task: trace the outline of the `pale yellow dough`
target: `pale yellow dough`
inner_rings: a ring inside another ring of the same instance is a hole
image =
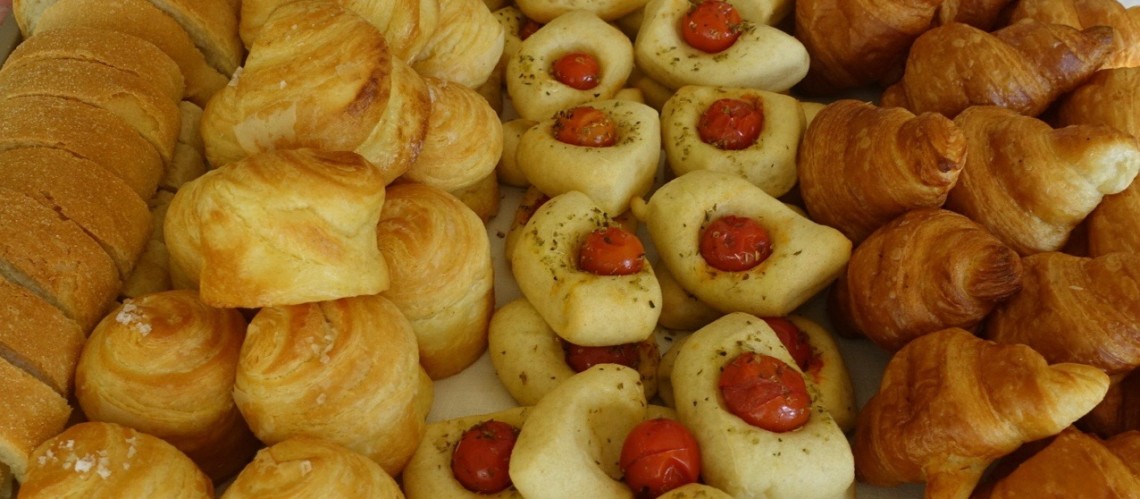
[[[402,473],[403,489],[408,499],[522,499],[522,495],[512,486],[495,494],[481,494],[468,490],[455,478],[451,468],[452,455],[464,432],[477,424],[491,420],[507,423],[517,428],[521,428],[526,420],[531,408],[523,406],[490,413],[466,416],[433,423],[428,426],[423,439],[408,465]]]
[[[519,9],[530,18],[542,23],[548,23],[560,16],[575,10],[586,10],[606,21],[613,21],[641,9],[645,4],[647,0],[591,0],[587,2],[576,0],[517,0],[516,3]]]
[[[496,166],[497,181],[510,186],[519,187],[528,187],[530,184],[516,159],[516,154],[521,136],[538,122],[521,118],[517,118],[502,123],[503,139],[502,151]]]

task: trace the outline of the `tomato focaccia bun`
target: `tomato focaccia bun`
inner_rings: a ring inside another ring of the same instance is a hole
[[[644,256],[644,247],[635,234],[621,228],[585,194],[572,191],[552,198],[542,205],[527,224],[511,256],[512,269],[522,293],[534,306],[538,313],[562,339],[581,346],[601,346],[637,342],[652,336],[660,313],[661,293],[652,268]]]
[[[526,224],[534,214],[550,197],[543,193],[533,186],[529,186],[523,193],[516,210],[510,226],[504,240],[503,254],[509,264],[514,250]],[[613,221],[629,232],[637,233],[639,222],[629,210],[611,218]]]
[[[391,272],[391,287],[381,294],[392,302],[410,322],[417,337],[420,362],[432,379],[441,379],[457,373],[473,363],[486,350],[488,325],[494,306],[494,280],[490,242],[484,225],[476,214],[453,195],[429,185],[410,183],[389,186],[377,231],[377,243]]]
[[[406,171],[415,159],[426,130],[431,103],[425,83],[408,64],[393,56],[379,31],[368,22],[335,2],[304,0],[282,5],[267,19],[241,70],[230,83],[212,97],[203,112],[201,130],[208,162],[216,168],[260,151],[304,147],[341,151],[354,151],[386,171],[389,181]]]
[[[223,307],[258,307],[313,302],[381,292],[389,287],[389,272],[376,243],[376,230],[385,194],[383,173],[356,153],[299,149],[260,153],[212,171],[185,185],[177,192],[168,209],[163,231],[169,248],[172,277],[178,287],[198,287],[205,303]]]
[[[657,499],[732,499],[732,496],[717,488],[699,483],[692,483],[677,488],[657,497]]]
[[[310,436],[333,441],[368,456],[394,476],[400,472],[420,442],[433,395],[431,380],[419,365],[415,336],[410,323],[391,302],[377,294],[294,306],[262,308],[251,321],[242,348],[234,390],[235,401],[254,433],[264,442],[271,445],[294,436]]]
[[[447,0],[440,2],[440,16],[438,28],[412,63],[412,68],[419,74],[451,81],[477,89],[486,82],[497,68],[504,46],[505,32],[486,4],[480,0]]]
[[[570,191],[580,191],[588,195],[603,210],[614,216],[626,211],[632,198],[644,195],[651,189],[658,169],[661,151],[660,121],[655,110],[644,104],[623,100],[600,100],[576,107],[564,109],[527,130],[520,138],[516,154],[518,165],[530,183],[544,193],[552,197]]]
[[[558,17],[567,13],[579,10],[585,10],[608,22],[616,20],[640,9],[644,6],[646,0],[602,0],[590,2],[579,2],[572,0],[519,0],[514,3],[529,18],[540,23],[550,23]]]
[[[662,142],[671,171],[678,176],[696,170],[711,170],[741,175],[774,197],[780,197],[792,189],[797,179],[796,156],[805,127],[805,115],[799,103],[794,97],[761,90],[690,85],[680,88],[665,104],[661,112]]]
[[[212,479],[220,481],[230,477],[245,465],[260,445],[248,428],[233,400],[232,392],[240,348],[245,335],[246,321],[237,310],[210,307],[201,302],[194,291],[174,290],[129,299],[108,314],[91,333],[76,368],[76,397],[88,420],[116,423],[162,438],[186,454]]]
[[[632,43],[622,32],[590,12],[577,10],[559,16],[539,29],[521,42],[516,54],[508,62],[506,72],[506,88],[519,117],[537,121],[549,118],[557,112],[569,107],[600,99],[609,99],[625,85],[634,64]]]
[[[658,262],[654,267],[657,278],[662,291],[662,309],[658,324],[667,329],[686,331],[692,331],[704,326],[725,314],[701,301],[682,287],[658,258]]]
[[[835,229],[811,222],[739,175],[703,170],[698,170],[669,181],[655,192],[648,203],[634,203],[634,213],[645,222],[662,262],[683,287],[702,301],[724,312],[740,311],[760,316],[785,316],[839,277],[851,253],[851,242]]]
[[[638,342],[590,347],[573,344],[559,337],[542,318],[532,304],[523,297],[498,308],[492,318],[488,336],[488,351],[497,376],[514,399],[521,405],[534,405],[557,386],[572,376],[598,363],[618,363],[639,371],[647,401],[657,393],[657,374],[660,355],[654,334]]]
[[[678,418],[692,430],[701,448],[704,481],[736,497],[854,497],[854,462],[848,442],[839,426],[804,382],[804,376],[774,330],[759,318],[743,313],[732,313],[689,335],[678,353],[671,376]],[[778,400],[767,400],[757,394],[764,387],[782,394]],[[730,380],[737,371],[733,365],[744,361],[758,363],[742,368],[742,379]]]
[[[403,489],[408,499],[467,498],[522,499],[522,494],[511,486],[508,469],[511,452],[520,429],[528,417],[531,407],[521,406],[491,413],[465,416],[429,424],[419,446],[402,474]]]
[[[83,498],[165,497],[170,498],[213,498],[215,490],[211,481],[190,459],[164,440],[130,428],[111,423],[95,422],[83,422],[71,427],[40,445],[32,456],[27,476],[21,483],[19,497],[52,499]]]
[[[307,437],[294,437],[260,450],[254,458],[225,490],[222,497],[228,499],[254,498],[259,499],[310,497],[343,497],[400,499],[404,496],[395,480],[376,463],[365,456],[340,445],[322,439]]]
[[[687,85],[699,85],[752,88],[781,92],[789,89],[806,76],[809,65],[809,57],[804,45],[791,35],[764,23],[763,19],[751,19],[747,10],[721,0],[705,0],[695,5],[687,0],[651,0],[645,5],[644,17],[634,44],[636,65],[654,80],[674,89]],[[710,23],[724,27],[724,32],[702,37],[699,27]]]

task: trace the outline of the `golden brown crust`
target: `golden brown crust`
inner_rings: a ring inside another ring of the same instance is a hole
[[[55,390],[60,395],[66,397],[70,395],[75,367],[86,338],[84,332],[75,321],[67,318],[57,309],[25,289],[0,278],[0,353],[0,357],[23,369]]]
[[[152,4],[177,21],[180,25],[194,41],[195,45],[201,50],[209,64],[224,75],[230,75],[240,66],[244,53],[243,48],[238,32],[238,17],[228,5],[228,0],[149,0]]]
[[[953,22],[965,23],[986,31],[992,31],[1006,21],[1007,17],[1006,10],[1015,2],[1011,0],[946,0],[939,5],[938,22],[942,24]]]
[[[1140,138],[1140,113],[1135,112],[1140,106],[1140,68],[1129,67],[1100,70],[1092,75],[1085,83],[1062,99],[1057,107],[1056,119],[1058,126],[1066,126],[1076,124],[1096,124],[1107,125]]]
[[[1070,428],[1059,434],[1042,449],[1018,465],[1016,469],[992,484],[988,484],[972,497],[987,499],[1030,497],[1132,497],[1140,490],[1140,474],[1135,473],[1128,465],[1125,456],[1118,455],[1100,439]]]
[[[498,66],[505,42],[505,34],[502,27],[482,0],[446,0],[439,3],[438,26],[410,64],[420,74],[451,81],[473,88],[480,87]]]
[[[5,415],[0,420],[0,466],[8,466],[18,481],[25,481],[30,467],[34,466],[33,451],[42,443],[62,431],[71,413],[71,408],[64,397],[20,368],[0,357],[0,379],[5,380],[0,385],[0,396],[5,404]]]
[[[1140,65],[1140,19],[1129,11],[1140,11],[1140,9],[1126,7],[1118,1],[1110,0],[1022,0],[1017,2],[1010,14],[1010,23],[1029,18],[1043,22],[1066,25],[1080,30],[1096,26],[1110,26],[1115,32],[1110,53],[1101,68],[1132,67]]]
[[[1126,374],[1120,374],[1112,376],[1112,383],[1105,397],[1100,404],[1078,422],[1078,428],[1098,435],[1105,438],[1133,430],[1140,430],[1140,370],[1135,369]]]
[[[503,126],[497,115],[482,96],[473,89],[454,82],[431,77],[424,77],[431,99],[431,112],[428,122],[428,127],[419,155],[401,179],[430,185],[446,191],[452,191],[473,186],[494,172],[495,167],[503,151]]]
[[[394,479],[378,465],[364,456],[345,447],[328,441],[307,437],[293,437],[259,451],[256,457],[227,488],[224,496],[228,499],[283,499],[293,497],[380,497],[394,499],[403,499],[404,495]]]

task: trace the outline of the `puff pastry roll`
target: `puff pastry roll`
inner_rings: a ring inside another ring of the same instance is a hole
[[[809,67],[809,55],[803,44],[793,36],[767,24],[763,17],[750,17],[756,14],[752,9],[732,4],[732,8],[737,10],[742,21],[738,38],[726,49],[716,52],[708,52],[690,45],[680,33],[682,22],[692,5],[688,0],[650,0],[645,4],[643,18],[634,43],[634,53],[637,66],[648,76],[667,87],[674,89],[687,85],[701,85],[760,89],[777,92],[788,90],[805,76]]]
[[[1059,249],[1064,245],[1070,233],[1101,201],[1105,195],[1118,193],[1128,187],[1140,167],[1140,146],[1133,137],[1105,126],[1079,125],[1055,130],[1040,120],[1020,115],[1011,110],[990,106],[976,106],[962,113],[955,121],[965,134],[968,142],[967,163],[944,207],[963,214],[978,222],[1022,255]]]
[[[387,172],[389,181],[401,175],[414,161],[427,129],[430,101],[425,83],[413,69],[390,52],[381,33],[364,19],[335,2],[307,0],[282,5],[268,18],[239,75],[209,101],[202,116],[201,130],[208,162],[215,168],[261,151],[286,148],[309,148],[354,151]]]
[[[1098,367],[1111,374],[1130,371],[1140,365],[1140,304],[1135,301],[1135,289],[1140,283],[1140,255],[1132,253],[1113,253],[1094,258],[1078,257],[1056,252],[1045,252],[1023,258],[1024,273],[1022,291],[993,312],[986,322],[985,334],[988,338],[1001,343],[1019,343],[1031,346],[1051,362],[1077,362]]]
[[[493,173],[503,151],[503,126],[497,115],[482,96],[472,89],[456,83],[430,77],[425,77],[432,103],[428,129],[416,160],[403,175],[402,179],[429,185],[449,192],[471,187]]]
[[[481,86],[498,67],[505,41],[505,31],[482,0],[440,0],[439,26],[412,63],[412,67],[420,74],[451,81],[473,88]]]
[[[1108,377],[1102,370],[1082,364],[1050,364],[1027,345],[1004,345],[981,339],[964,330],[952,328],[918,337],[896,353],[888,363],[879,390],[861,410],[853,447],[857,474],[861,482],[883,486],[926,481],[926,497],[967,497],[991,462],[1026,443],[1057,434],[1086,413],[1102,399],[1108,387]]]
[[[84,422],[71,427],[40,445],[33,454],[27,476],[21,483],[20,497],[37,498],[82,497],[102,498],[123,497],[150,497],[160,490],[165,498],[212,498],[216,494],[209,478],[196,467],[193,462],[173,446],[154,436],[112,423]]]
[[[830,312],[835,323],[844,325],[865,336],[888,351],[895,352],[916,337],[950,327],[972,330],[998,305],[1016,295],[1022,288],[1022,266],[1019,254],[975,222],[960,214],[940,209],[921,209],[907,212],[876,231],[854,250],[846,270],[832,289]]]
[[[956,184],[967,159],[967,138],[954,122],[937,113],[925,113],[918,116],[902,108],[885,108],[854,100],[838,100],[820,110],[805,133],[798,163],[800,191],[805,207],[813,220],[836,228],[853,241],[861,241],[877,228],[909,210],[942,206],[951,190]]]
[[[1108,27],[1094,27],[1083,31],[1066,26],[1026,20],[989,33],[962,23],[951,23],[931,29],[916,39],[909,53],[901,81],[887,88],[881,98],[882,106],[905,107],[916,113],[934,111],[953,117],[972,105],[993,105],[1011,109],[1021,114],[1037,116],[1060,96],[1077,87],[1102,65],[1111,47],[1114,31]]]
[[[0,384],[0,398],[5,402],[5,417],[0,422],[0,467],[7,467],[18,482],[25,481],[30,468],[36,465],[34,452],[39,445],[63,431],[72,412],[67,399],[48,385],[36,378],[20,367],[6,360],[5,356],[0,356],[0,374],[5,382]]]
[[[255,308],[263,306],[305,303],[380,292],[389,287],[389,271],[376,242],[376,229],[385,195],[383,173],[355,153],[297,149],[257,154],[212,171],[183,186],[170,203],[163,230],[170,253],[172,272],[200,290],[203,301],[214,306]]]
[[[1089,28],[1095,26],[1109,26],[1115,30],[1110,53],[1102,68],[1125,68],[1140,65],[1140,9],[1126,6],[1114,0],[1022,0],[1017,2],[1010,14],[1010,22],[1016,22],[1028,18],[1043,22],[1066,25],[1079,29]]]
[[[494,281],[490,242],[485,228],[479,217],[456,197],[428,185],[410,183],[392,186],[387,191],[377,231],[377,244],[390,270],[391,285],[383,294],[407,317],[416,333],[420,362],[432,379],[441,379],[457,373],[478,359],[486,349],[488,324],[494,307]]]
[[[651,189],[660,164],[661,144],[660,121],[655,110],[647,105],[627,100],[600,100],[578,107],[566,109],[528,129],[520,138],[515,159],[531,185],[551,197],[571,191],[579,191],[589,196],[602,210],[611,215],[619,215],[627,210],[632,199],[646,194]],[[583,144],[574,142],[578,138],[604,127],[612,127],[611,141],[605,143],[588,141]],[[579,126],[583,122],[590,125]]]
[[[335,443],[311,437],[294,437],[260,450],[252,462],[246,466],[228,487],[222,497],[229,499],[256,498],[262,499],[300,497],[369,497],[403,499],[404,495],[395,480],[376,463],[360,454]]]
[[[671,376],[678,419],[692,430],[701,448],[703,477],[705,482],[735,497],[854,497],[854,469],[851,450],[840,428],[814,395],[806,402],[807,419],[794,428],[769,429],[752,423],[738,415],[726,402],[729,396],[721,389],[726,385],[722,373],[735,359],[756,355],[773,360],[781,366],[776,372],[788,371],[802,381],[804,376],[774,331],[762,319],[743,313],[731,313],[695,332],[681,345]],[[784,389],[763,374],[756,373],[756,385]]]
[[[657,190],[647,204],[634,206],[635,214],[645,222],[663,264],[683,287],[702,301],[723,312],[741,311],[760,316],[782,316],[788,314],[837,278],[846,264],[851,252],[851,242],[838,231],[807,219],[743,178],[732,174],[700,170],[673,179]],[[754,235],[740,240],[752,243],[749,247],[730,248],[724,240],[738,228],[749,230]],[[708,244],[708,255],[701,247]]]
[[[1108,125],[1140,138],[1140,117],[1136,111],[1140,106],[1140,67],[1108,69],[1097,71],[1083,84],[1060,100],[1056,111],[1056,123],[1060,126],[1079,124],[1091,124]]]
[[[678,176],[696,170],[704,169],[741,175],[775,198],[789,192],[796,182],[796,157],[806,123],[802,108],[795,98],[777,93],[753,89],[694,86],[686,86],[677,90],[661,110],[662,142],[671,171]],[[726,127],[725,120],[733,120]]]
[[[249,430],[234,402],[232,394],[240,349],[245,336],[246,321],[236,309],[221,309],[204,305],[193,291],[178,290],[157,293],[127,300],[109,313],[91,333],[76,369],[76,398],[89,420],[121,424],[163,439],[185,453],[211,478],[219,482],[235,474],[249,461],[260,444]]]
[[[1059,434],[1044,447],[1022,462],[1010,473],[997,479],[996,483],[985,485],[972,496],[981,499],[1028,497],[1137,497],[1140,492],[1140,470],[1134,470],[1126,453],[1118,453],[1114,447],[1124,440],[1105,441],[1070,427]],[[1134,432],[1133,438],[1140,437],[1140,432]]]
[[[34,377],[55,390],[60,396],[69,397],[72,390],[75,367],[86,340],[85,331],[74,321],[66,317],[61,311],[23,287],[0,278],[0,336],[0,357],[22,368]]]
[[[580,10],[566,13],[544,25],[519,44],[517,51],[507,63],[505,77],[507,91],[520,118],[536,121],[545,120],[565,108],[597,100],[611,99],[626,83],[634,65],[633,44],[621,31],[589,11]],[[590,68],[591,61],[598,66],[591,79],[573,80],[560,76],[552,69],[557,62],[567,58],[578,58],[583,67]],[[576,84],[572,86],[562,80]]]
[[[459,498],[472,499],[489,496],[498,499],[521,499],[522,495],[515,489],[509,487],[497,492],[468,489],[454,472],[456,449],[466,433],[487,422],[494,422],[510,425],[516,432],[523,426],[530,412],[531,407],[523,406],[490,413],[459,417],[429,424],[423,439],[401,477],[404,491],[409,499]]]
[[[233,398],[256,436],[269,445],[297,436],[323,438],[368,456],[394,477],[405,466],[422,438],[433,394],[431,380],[419,365],[415,334],[409,322],[392,303],[378,294],[292,306],[262,308],[250,323],[241,351]]]

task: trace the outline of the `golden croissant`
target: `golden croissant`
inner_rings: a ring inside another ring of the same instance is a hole
[[[1057,435],[1043,448],[1019,464],[1014,470],[982,488],[974,495],[974,499],[989,499],[1035,497],[1094,497],[1135,498],[1140,497],[1140,469],[1133,469],[1136,455],[1129,456],[1130,447],[1140,450],[1140,432],[1134,431],[1105,441],[1071,428]]]
[[[1118,0],[1020,0],[1010,14],[1010,22],[1016,22],[1022,19],[1029,18],[1044,22],[1067,25],[1080,29],[1096,26],[1108,26],[1113,28],[1116,33],[1109,56],[1104,63],[1104,68],[1128,67],[1140,66],[1140,8],[1135,7],[1127,8]]]
[[[1117,375],[1112,377],[1112,382],[1107,394],[1100,404],[1078,422],[1077,427],[1103,437],[1108,437],[1132,430],[1140,430],[1140,370],[1134,370],[1125,375]]]

